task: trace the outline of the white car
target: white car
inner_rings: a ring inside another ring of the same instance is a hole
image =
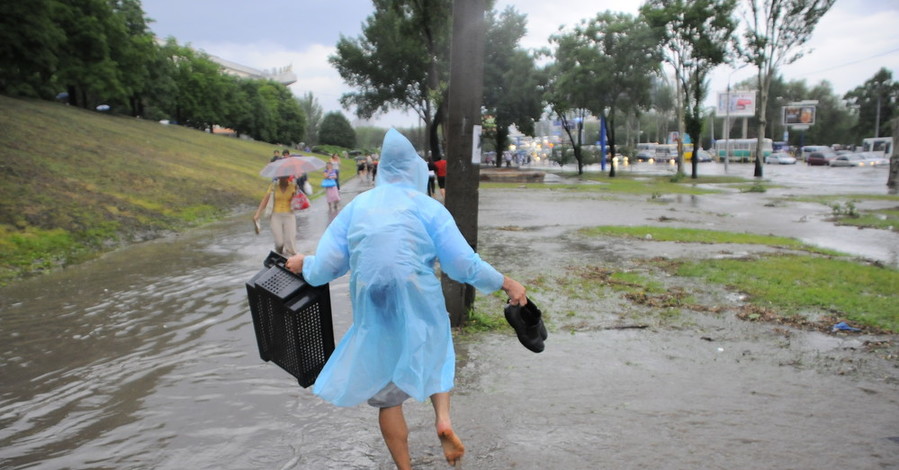
[[[877,152],[862,152],[858,154],[866,160],[867,166],[890,166],[890,158],[886,157],[881,153]]]
[[[780,152],[776,152],[778,153],[773,153],[765,157],[765,163],[788,164],[796,164],[797,160],[792,156],[786,153]]]
[[[858,154],[853,153],[847,154],[840,155],[830,161],[829,165],[832,167],[848,167],[867,166],[868,164],[866,159],[862,156]]]

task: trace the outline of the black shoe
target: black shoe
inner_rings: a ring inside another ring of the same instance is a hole
[[[522,345],[533,352],[538,353],[544,351],[544,340],[548,336],[541,317],[541,312],[529,300],[525,307],[511,304],[507,304],[504,310],[505,317],[516,332],[518,338]]]
[[[548,334],[542,319],[542,312],[534,303],[530,298],[527,303],[523,308],[522,316],[526,324],[537,323],[540,335],[543,340],[547,340]]]

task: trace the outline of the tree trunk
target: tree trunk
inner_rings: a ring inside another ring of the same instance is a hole
[[[616,177],[616,171],[617,173],[615,158],[615,128],[613,116],[614,114],[614,110],[609,112],[609,116],[605,120],[609,146],[609,156],[610,168],[609,177]]]
[[[896,142],[899,137],[899,118],[895,118],[892,122],[894,141],[892,148],[892,152],[890,160],[890,167],[888,176],[887,187],[892,188],[890,193],[895,193],[899,185],[899,148],[897,148]]]
[[[502,165],[502,154],[505,150],[508,140],[508,127],[498,125],[496,131],[496,146],[495,150],[496,154],[495,167],[500,168]]]
[[[677,82],[677,90],[676,92],[678,97],[677,110],[677,120],[678,138],[676,143],[677,145],[677,157],[676,161],[677,165],[677,174],[680,175],[684,174],[684,168],[682,138],[685,132],[685,108],[687,101],[685,98],[682,80],[678,79]]]
[[[446,199],[445,204],[469,245],[477,252],[478,199],[479,166],[472,162],[475,139],[480,139],[480,113],[483,91],[484,45],[486,0],[470,0],[454,3],[450,77],[448,98]],[[444,295],[452,326],[461,326],[465,322],[474,299],[474,290],[472,286],[451,280],[444,274],[442,280]]]
[[[757,142],[755,154],[755,160],[754,177],[759,178],[763,177],[762,161],[763,159],[763,144],[765,136],[767,100],[768,96],[768,91],[770,84],[770,77],[772,72],[769,68],[768,71],[764,76],[762,73],[763,68],[760,67],[758,81],[759,85],[759,98],[756,109],[756,115],[758,122],[758,127]]]

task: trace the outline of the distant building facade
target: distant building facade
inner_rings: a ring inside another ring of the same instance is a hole
[[[207,54],[209,59],[217,63],[222,66],[225,73],[243,78],[254,79],[270,80],[289,86],[297,81],[297,76],[292,70],[292,65],[287,66],[266,71],[256,69],[224,59],[215,55]]]

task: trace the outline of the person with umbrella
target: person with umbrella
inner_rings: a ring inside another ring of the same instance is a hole
[[[291,200],[297,189],[296,185],[291,182],[289,176],[279,176],[270,186],[255,213],[253,218],[258,234],[260,229],[259,220],[261,214],[269,202],[269,198],[273,198],[272,211],[270,221],[270,225],[274,241],[274,251],[285,256],[289,256],[296,253],[295,241],[296,237],[296,218],[291,206]]]
[[[291,205],[291,200],[298,190],[297,186],[291,179],[297,176],[304,175],[308,171],[316,170],[326,166],[324,162],[314,157],[296,156],[288,156],[269,163],[260,173],[262,177],[275,179],[262,199],[253,217],[257,233],[260,231],[259,219],[270,199],[273,198],[272,212],[270,222],[274,243],[274,251],[285,256],[290,256],[296,254],[296,217]]]

